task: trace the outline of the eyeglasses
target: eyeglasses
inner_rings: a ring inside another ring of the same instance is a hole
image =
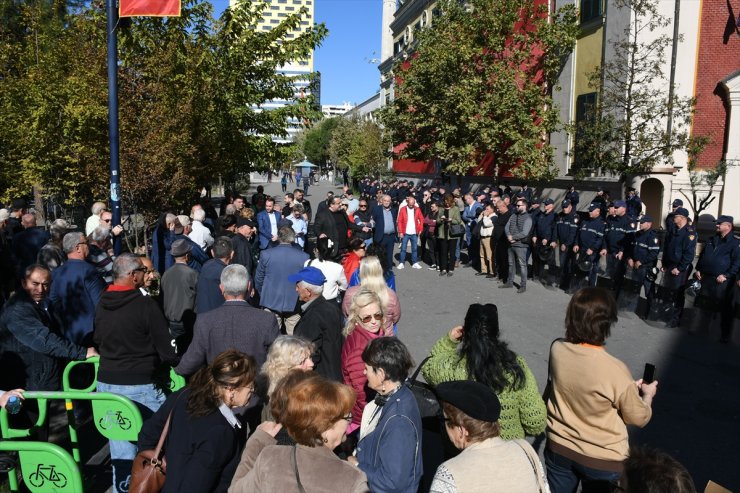
[[[362,208],[366,208],[367,206],[367,204],[360,204],[359,207]]]
[[[360,319],[362,323],[369,323],[373,318],[377,321],[383,320],[382,319],[384,314],[380,313],[374,313],[376,314],[366,316],[361,318]]]
[[[353,417],[353,415],[351,411],[350,413],[349,413],[343,417],[343,419],[349,422],[351,422]]]
[[[146,272],[147,270],[147,268],[145,267],[142,267],[135,269],[131,271],[132,273],[132,274],[136,272]]]

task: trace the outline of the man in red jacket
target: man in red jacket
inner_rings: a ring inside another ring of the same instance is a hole
[[[416,201],[413,195],[409,195],[406,199],[406,206],[400,208],[398,213],[397,224],[397,228],[398,234],[401,238],[401,244],[398,269],[403,269],[406,256],[407,245],[410,240],[411,243],[412,269],[422,269],[417,258],[417,251],[418,239],[423,229],[423,216],[420,208],[416,205]]]

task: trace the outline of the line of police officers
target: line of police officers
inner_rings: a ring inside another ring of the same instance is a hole
[[[630,283],[644,286],[647,302],[647,312],[656,300],[656,283],[661,246],[657,231],[653,230],[653,219],[646,215],[638,218],[628,215],[626,201],[615,201],[606,208],[602,201],[593,201],[588,208],[588,218],[581,221],[569,199],[562,201],[560,214],[552,214],[552,201],[547,199],[544,212],[534,209],[533,260],[534,271],[544,285],[558,283],[562,289],[571,292],[585,285],[596,286],[598,279],[599,256],[606,259],[605,280],[619,297],[628,269]],[[716,220],[716,234],[707,240],[696,265],[693,278],[702,282],[697,294],[711,301],[710,305],[721,314],[722,341],[729,341],[735,309],[732,302],[740,268],[740,239],[733,234],[733,217],[724,215]],[[678,327],[684,307],[686,287],[692,277],[693,263],[696,253],[698,235],[681,200],[677,198],[672,204],[673,208],[666,220],[666,233],[662,248],[663,252],[659,270],[664,273],[661,285],[662,300],[672,306],[667,326]],[[555,268],[555,250],[559,251],[559,271]]]

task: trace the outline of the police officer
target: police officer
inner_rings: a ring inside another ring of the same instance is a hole
[[[575,211],[577,208],[579,201],[579,193],[575,190],[575,186],[571,185],[565,195],[564,199],[569,201],[572,205]]]
[[[530,238],[530,244],[527,253],[527,264],[531,256],[532,260],[532,267],[528,269],[528,275],[529,279],[534,279],[539,275],[540,265],[539,259],[536,253],[536,247],[533,242],[533,238]],[[535,235],[535,228],[539,217],[542,213],[541,206],[541,202],[539,197],[533,197],[529,206],[528,213],[530,214],[532,221],[531,235]],[[521,193],[517,193],[517,199],[525,197]]]
[[[549,198],[543,201],[544,210],[539,213],[535,218],[533,215],[534,233],[532,240],[533,248],[533,266],[536,263],[538,270],[535,270],[534,275],[540,278],[543,283],[548,285],[552,282],[548,279],[544,278],[544,266],[548,264],[550,273],[554,270],[555,264],[554,255],[552,255],[550,260],[546,262],[541,261],[538,254],[540,247],[544,246],[548,247],[554,240],[556,215],[554,212],[554,201]]]
[[[675,224],[673,219],[675,216],[676,211],[679,207],[683,207],[683,203],[681,199],[674,199],[672,203],[672,211],[667,214],[665,221],[665,229],[668,234],[675,233]]]
[[[591,263],[591,269],[589,273],[588,280],[590,286],[595,287],[597,279],[598,259],[599,252],[602,250],[604,243],[605,223],[601,220],[601,204],[597,202],[592,202],[588,209],[590,218],[583,222],[578,232],[576,243],[572,250],[576,253],[583,251]]]
[[[632,239],[629,251],[628,265],[636,273],[632,279],[638,282],[642,281],[648,305],[652,302],[653,296],[653,289],[654,279],[649,281],[647,273],[656,266],[660,250],[660,246],[657,234],[652,228],[653,220],[650,216],[646,215],[639,220],[639,229]]]
[[[721,321],[721,342],[729,342],[733,321],[733,307],[732,303],[734,292],[734,284],[740,269],[740,240],[732,234],[734,220],[732,216],[720,215],[716,223],[716,234],[707,241],[698,262],[695,277],[705,283],[715,283],[717,288],[705,291],[713,294],[720,307]]]
[[[674,309],[672,317],[667,327],[678,327],[683,310],[686,284],[692,268],[692,262],[695,256],[698,236],[693,226],[689,225],[689,213],[684,207],[678,207],[674,213],[673,219],[676,231],[666,234],[661,271],[665,272],[664,285],[675,292],[673,299]]]
[[[607,218],[605,230],[605,243],[604,247],[600,252],[600,256],[606,256],[607,272],[612,280],[615,296],[618,296],[625,270],[624,257],[625,250],[631,242],[637,226],[635,220],[630,217],[626,214],[626,205],[625,201],[615,201],[613,210],[610,206],[610,214]]]
[[[563,290],[567,290],[570,282],[571,266],[573,255],[573,248],[575,245],[580,220],[575,212],[575,206],[567,199],[561,203],[562,211],[558,216],[555,226],[555,232],[554,241],[550,245],[555,248],[559,245],[560,250],[559,254],[560,270],[560,286]]]
[[[627,213],[630,217],[637,218],[641,214],[642,210],[642,202],[634,188],[629,188],[627,194],[626,203],[627,209]]]

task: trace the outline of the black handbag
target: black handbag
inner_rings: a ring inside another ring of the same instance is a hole
[[[461,237],[464,235],[465,231],[464,225],[460,224],[451,224],[449,227],[449,236],[453,238]]]
[[[410,378],[406,381],[405,385],[410,389],[416,400],[420,412],[421,418],[438,417],[442,415],[441,407],[435,392],[429,384],[417,381],[418,376],[423,366],[431,356],[427,356],[419,365]]]

